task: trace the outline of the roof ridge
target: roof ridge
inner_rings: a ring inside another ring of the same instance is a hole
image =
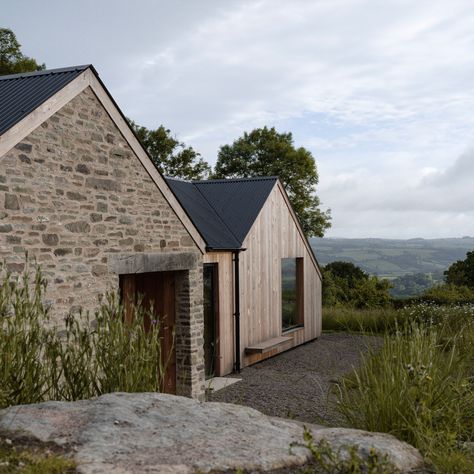
[[[257,176],[253,177],[233,178],[222,178],[218,179],[200,180],[196,180],[190,181],[194,184],[203,184],[226,183],[234,182],[255,181],[264,181],[273,180],[275,181],[279,179],[279,177],[275,175],[276,176]]]
[[[87,64],[85,65],[80,65],[60,68],[50,69],[20,73],[5,75],[0,76],[0,81],[18,79],[22,78],[35,77],[42,75],[49,75],[62,73],[76,71],[82,71],[88,68],[92,69],[97,73],[95,69],[92,64]]]
[[[193,181],[188,180],[183,178],[178,177],[174,177],[166,175],[163,176],[167,179],[165,180],[169,180],[181,182],[192,184],[194,184]]]

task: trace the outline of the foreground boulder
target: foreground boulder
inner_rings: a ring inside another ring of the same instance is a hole
[[[186,473],[241,469],[265,471],[305,464],[309,458],[309,451],[302,446],[303,430],[301,423],[269,417],[253,409],[237,405],[218,403],[202,403],[186,398],[154,393],[113,393],[90,400],[71,402],[51,402],[11,407],[0,412],[0,431],[7,432],[11,438],[28,436],[37,441],[52,443],[65,449],[77,462],[79,472],[86,474],[110,472],[117,473]],[[325,438],[336,452],[348,445],[357,445],[360,455],[365,456],[373,446],[381,455],[387,454],[389,460],[401,473],[422,469],[423,461],[417,450],[389,435],[337,428],[325,429],[309,425],[315,442]]]

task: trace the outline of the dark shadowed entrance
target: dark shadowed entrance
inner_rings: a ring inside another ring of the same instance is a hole
[[[217,285],[217,264],[205,264],[203,273],[204,293],[204,348],[205,374],[206,378],[213,377],[216,373],[217,369],[218,339],[218,304],[217,300],[218,296]]]
[[[172,394],[176,394],[176,354],[174,341],[175,315],[175,272],[152,272],[133,274],[126,274],[120,275],[120,286],[122,299],[126,307],[128,303],[137,301],[139,295],[141,296],[143,305],[145,309],[153,308],[153,313],[155,318],[160,324],[160,335],[162,355],[162,363],[167,365],[167,369],[165,374],[163,392]],[[144,322],[145,328],[149,328],[151,323],[150,318],[147,317]]]

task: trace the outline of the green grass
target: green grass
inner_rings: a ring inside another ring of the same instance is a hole
[[[384,325],[388,328],[384,336],[384,345],[380,351],[363,356],[361,366],[339,383],[338,408],[351,427],[372,431],[387,432],[417,447],[427,460],[435,466],[438,472],[474,472],[474,453],[464,448],[474,441],[474,306],[451,306],[441,307],[425,304],[419,304],[393,314],[382,310],[377,317],[377,312],[343,311],[338,319],[337,310],[330,311],[332,322],[341,320],[339,327],[357,327],[357,322],[365,330],[377,329]],[[387,324],[387,318],[391,318],[392,323]]]
[[[0,438],[0,474],[71,474],[77,472],[75,462],[52,452],[48,446],[44,446],[37,444],[29,444],[27,447],[24,442],[19,445],[15,442],[13,442],[7,438]]]

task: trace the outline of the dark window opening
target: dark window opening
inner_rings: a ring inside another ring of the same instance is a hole
[[[281,280],[282,302],[282,330],[284,331],[298,327],[303,325],[304,321],[304,313],[303,309],[304,305],[303,294],[303,258],[283,258],[281,261]]]

